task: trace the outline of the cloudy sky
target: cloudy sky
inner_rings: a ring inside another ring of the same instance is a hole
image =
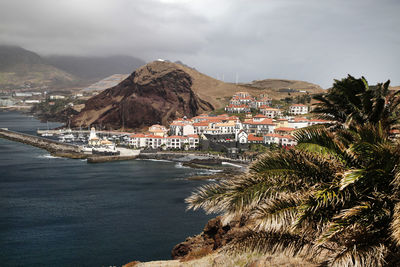
[[[269,78],[279,78],[305,80],[319,84],[325,88],[330,86],[334,78],[343,78],[348,72],[358,77],[364,75],[371,83],[391,79],[393,85],[400,85],[400,0],[394,0],[247,0],[40,0],[0,0],[0,43],[15,44],[44,55],[53,54],[76,55],[106,55],[119,54],[136,56],[148,61],[160,58],[181,61],[211,76],[233,82],[237,72],[240,82]]]

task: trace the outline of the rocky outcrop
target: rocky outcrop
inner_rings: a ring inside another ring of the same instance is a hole
[[[116,86],[108,89],[93,97],[87,101],[84,109],[72,119],[71,126],[76,127],[94,125],[110,128],[140,128],[151,125],[156,123],[166,125],[176,118],[185,116],[190,117],[195,116],[203,112],[215,109],[210,103],[201,99],[192,89],[193,82],[191,76],[183,70],[177,67],[177,64],[157,61],[148,64],[138,69],[134,72],[126,79]]]
[[[193,255],[198,255],[200,250],[204,254],[211,253],[231,242],[233,240],[240,234],[243,226],[244,226],[244,222],[239,220],[233,220],[226,225],[222,225],[221,217],[216,217],[216,218],[209,220],[202,233],[196,236],[187,238],[184,242],[178,244],[172,249],[171,255],[173,259],[190,259],[196,257]]]

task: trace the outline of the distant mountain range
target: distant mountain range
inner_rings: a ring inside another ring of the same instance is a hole
[[[53,56],[43,57],[34,52],[15,46],[0,45],[0,89],[13,89],[35,87],[42,87],[61,88],[79,86],[85,86],[114,74],[130,73],[140,66],[145,64],[144,60],[129,56],[86,57],[68,56]]]
[[[65,85],[70,85],[75,83],[79,80],[72,75],[47,63],[44,59],[37,54],[19,47],[11,46],[0,46],[0,89],[4,88],[8,89],[32,87],[53,86],[61,87]]]

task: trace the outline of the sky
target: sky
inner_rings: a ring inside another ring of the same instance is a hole
[[[348,74],[358,77],[365,76],[370,83],[382,82],[390,79],[393,85],[400,85],[400,0],[209,0],[0,0],[0,43],[16,45],[43,55],[78,55],[91,56],[114,55],[129,55],[141,58],[148,62],[158,59],[179,60],[210,76],[232,82],[238,77],[238,82],[249,82],[268,78],[302,80],[318,84],[325,88],[331,87],[334,79],[344,78]]]

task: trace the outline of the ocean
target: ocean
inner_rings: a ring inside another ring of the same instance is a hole
[[[184,200],[197,187],[208,182],[202,181],[189,181],[184,178],[207,171],[185,168],[173,162],[161,161],[137,160],[93,164],[89,164],[84,160],[79,160],[51,157],[47,151],[19,143],[0,138],[0,266],[119,266],[134,260],[142,261],[170,259],[171,248],[188,237],[200,233],[207,222],[211,217],[203,212],[186,211]],[[17,112],[0,112],[0,127],[32,134],[39,128],[46,129],[47,124]],[[48,123],[50,128],[60,126],[56,123]]]

